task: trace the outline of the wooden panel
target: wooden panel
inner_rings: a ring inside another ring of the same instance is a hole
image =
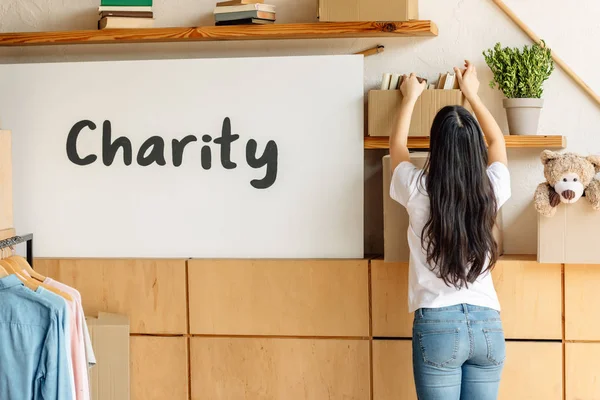
[[[372,324],[373,336],[378,337],[403,337],[408,338],[412,337],[412,330],[413,314],[408,312],[408,263],[387,263],[382,260],[372,260],[371,265],[372,307]]]
[[[129,315],[132,333],[177,334],[187,333],[185,274],[185,260],[152,260],[148,259],[130,260],[104,259],[35,259],[36,270],[42,274],[75,288],[81,292],[83,305],[86,315],[96,316],[99,311]]]
[[[341,38],[366,37],[425,36],[436,36],[438,31],[437,26],[432,21],[400,21],[398,22],[349,22],[263,25],[253,26],[209,26],[189,28],[185,27],[137,29],[87,30],[73,31],[6,33],[0,34],[0,46],[14,46],[84,44],[131,43],[199,41],[247,40]]]
[[[268,338],[229,338],[193,337],[191,341],[191,362],[192,400],[217,399],[256,400],[294,400],[317,399],[343,400],[347,399],[366,400],[370,398],[369,377],[369,340],[361,340]]]
[[[12,165],[12,148],[11,131],[0,131],[0,230],[6,230],[14,227],[13,218]]]
[[[565,335],[567,340],[600,340],[600,309],[598,306],[598,292],[600,289],[600,266],[596,265],[577,265],[567,264],[565,267]]]
[[[369,336],[368,283],[368,260],[308,260],[304,261],[282,260],[189,260],[190,328],[193,334],[322,336]]]
[[[187,400],[189,395],[188,382],[188,372],[187,337],[167,337],[135,336],[131,339],[131,400]]]
[[[559,149],[567,148],[567,140],[565,136],[555,136],[525,135],[513,136],[505,135],[506,147],[513,148],[536,148]],[[389,149],[389,137],[364,137],[364,145],[365,149]],[[429,137],[419,137],[415,136],[408,138],[408,147],[411,149],[429,149]]]
[[[412,360],[412,340],[397,340],[393,341],[381,340],[377,340],[373,342],[373,400],[417,400],[416,391],[413,377]]]
[[[600,369],[597,362],[600,358],[600,343],[566,343],[566,400],[600,400]]]
[[[532,342],[507,342],[507,358],[500,385],[499,400],[561,400],[563,396],[563,366],[562,343]]]
[[[502,319],[506,337],[510,339],[562,339],[562,301],[561,264],[540,264],[532,259],[528,261],[522,256],[517,257],[503,257],[498,263],[493,271],[494,284],[497,291],[502,309]]]

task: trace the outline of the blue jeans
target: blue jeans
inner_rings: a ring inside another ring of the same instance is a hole
[[[505,340],[499,312],[488,308],[464,304],[448,307],[416,310],[413,327],[413,368],[418,400],[496,400],[502,371],[506,355]]]

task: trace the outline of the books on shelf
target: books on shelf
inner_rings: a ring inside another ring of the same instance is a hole
[[[151,28],[154,26],[154,17],[152,4],[152,0],[101,0],[101,4],[99,8],[99,14],[98,29],[128,29]]]
[[[276,20],[275,5],[265,4],[261,1],[251,0],[234,0],[218,3],[214,10],[215,25],[238,25],[267,24],[272,23]]]
[[[432,90],[436,89],[443,90],[459,89],[459,83],[454,73],[440,73],[437,82],[429,83],[428,79],[417,76],[418,82],[425,82],[427,89]],[[381,90],[399,90],[404,80],[403,74],[389,73],[384,73],[382,79]]]
[[[215,22],[216,27],[217,26],[222,26],[243,25],[248,25],[257,24],[259,25],[272,24],[275,22],[272,20],[268,20],[252,18],[247,18],[249,19],[234,20],[228,21],[219,21]]]
[[[217,2],[216,6],[219,7],[234,6],[238,5],[255,4],[262,4],[264,0],[234,0],[230,1]]]

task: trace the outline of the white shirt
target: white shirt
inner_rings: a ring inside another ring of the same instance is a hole
[[[422,246],[421,239],[421,233],[429,217],[430,211],[429,199],[425,187],[425,175],[410,162],[403,162],[398,165],[393,174],[390,189],[390,196],[405,207],[409,215],[408,242],[410,251],[409,274],[409,313],[421,308],[437,308],[466,303],[477,306],[487,307],[500,311],[500,306],[490,272],[483,273],[473,284],[469,284],[467,288],[457,289],[453,286],[446,285],[428,266],[426,253]],[[501,163],[497,162],[488,167],[487,173],[493,187],[499,209],[511,196],[510,179],[510,174],[507,167]]]

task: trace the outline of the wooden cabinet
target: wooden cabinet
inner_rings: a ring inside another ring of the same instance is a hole
[[[187,337],[166,337],[132,336],[130,342],[130,349],[131,400],[185,400],[189,399],[188,360]]]
[[[565,267],[565,334],[566,340],[600,340],[600,310],[598,298],[600,287],[600,265],[577,265],[567,264]]]
[[[417,400],[416,392],[413,375],[412,362],[412,340],[375,340],[373,343],[373,400]]]
[[[95,316],[100,311],[129,315],[132,333],[151,334],[183,334],[187,332],[185,260],[160,260],[142,259],[130,260],[108,259],[35,259],[35,267],[38,272],[77,289],[81,294],[85,315]]]
[[[540,342],[507,342],[507,357],[500,385],[499,400],[563,400],[563,364],[562,343]]]
[[[600,343],[566,343],[566,374],[566,400],[600,400],[600,370],[599,366],[600,354]]]
[[[190,328],[192,334],[309,336],[367,337],[369,332],[368,261],[363,260],[189,260],[189,286]]]
[[[12,176],[12,140],[10,131],[0,130],[0,231],[13,228],[13,209]]]
[[[494,284],[502,307],[502,319],[506,337],[510,339],[562,339],[562,264],[540,264],[533,260],[527,260],[522,256],[517,257],[502,257],[493,271]]]
[[[373,337],[393,337],[412,338],[412,333],[413,314],[408,314],[408,263],[389,263],[382,260],[372,260],[371,265],[372,320]]]
[[[304,400],[308,399],[355,400],[366,400],[370,399],[369,340],[307,339],[285,338],[236,338],[192,337],[191,342],[191,400],[213,399],[258,400]]]

